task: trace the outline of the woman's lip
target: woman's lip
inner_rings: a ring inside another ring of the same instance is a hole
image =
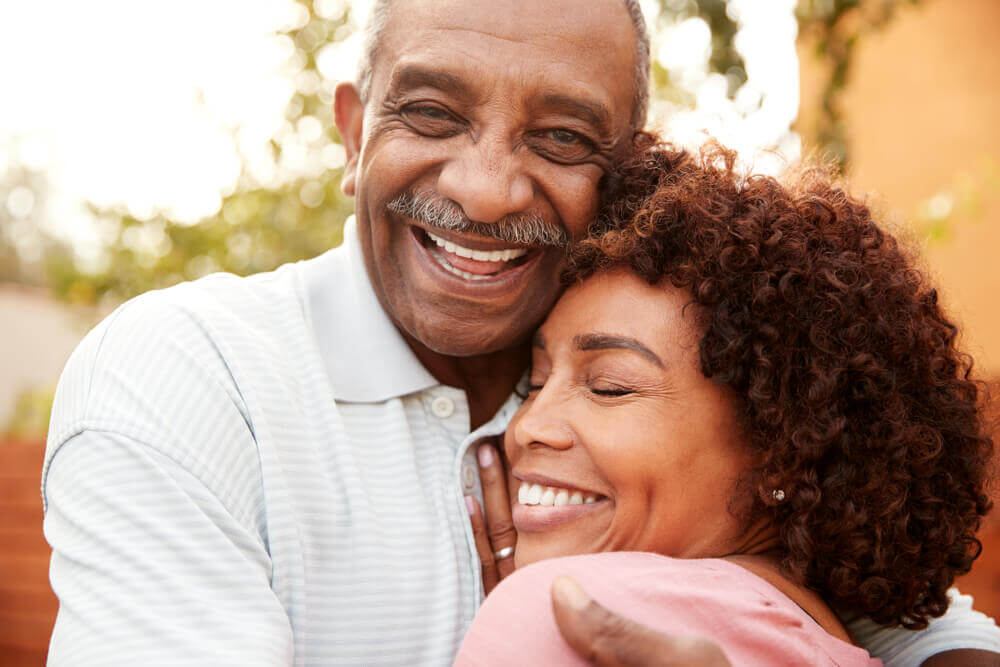
[[[599,510],[604,509],[610,502],[606,497],[588,504],[554,506],[526,505],[516,502],[512,508],[512,520],[517,531],[527,533],[541,532],[555,528]]]

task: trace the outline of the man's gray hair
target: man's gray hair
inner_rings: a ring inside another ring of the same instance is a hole
[[[634,94],[631,121],[633,129],[638,130],[644,127],[647,114],[650,89],[650,40],[639,0],[623,0],[636,33],[635,67],[633,80]],[[363,42],[357,78],[357,84],[361,100],[367,104],[373,75],[373,69],[382,35],[388,21],[391,0],[374,0],[363,34]]]

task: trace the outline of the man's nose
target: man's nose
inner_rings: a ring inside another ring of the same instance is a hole
[[[545,447],[562,450],[572,447],[575,441],[575,430],[568,419],[567,406],[562,403],[555,391],[547,392],[544,386],[522,409],[513,427],[514,440],[520,447],[531,448]]]
[[[516,156],[508,138],[497,136],[481,136],[475,142],[471,141],[462,148],[461,152],[447,161],[441,171],[438,184],[439,192],[459,204],[467,217],[474,221],[487,223],[496,222],[508,214],[526,211],[533,200],[534,188],[532,180],[523,170],[520,157]]]

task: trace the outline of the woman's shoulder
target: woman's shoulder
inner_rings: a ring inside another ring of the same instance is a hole
[[[580,664],[560,636],[551,611],[550,584],[559,575],[569,575],[579,581],[590,596],[607,608],[661,632],[708,637],[720,644],[733,664],[781,665],[785,664],[872,665],[867,652],[830,636],[790,599],[766,581],[735,564],[719,559],[676,559],[648,553],[618,552],[544,560],[521,569],[502,582],[490,595],[477,616],[462,647],[457,664],[502,664],[506,658],[531,656],[532,661],[540,657],[557,664]]]

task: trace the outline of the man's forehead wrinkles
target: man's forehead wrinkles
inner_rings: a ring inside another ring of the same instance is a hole
[[[535,40],[531,39],[518,39],[502,35],[491,31],[481,30],[465,26],[441,26],[436,29],[453,32],[466,32],[475,34],[500,40],[514,44],[525,45],[533,45]]]

